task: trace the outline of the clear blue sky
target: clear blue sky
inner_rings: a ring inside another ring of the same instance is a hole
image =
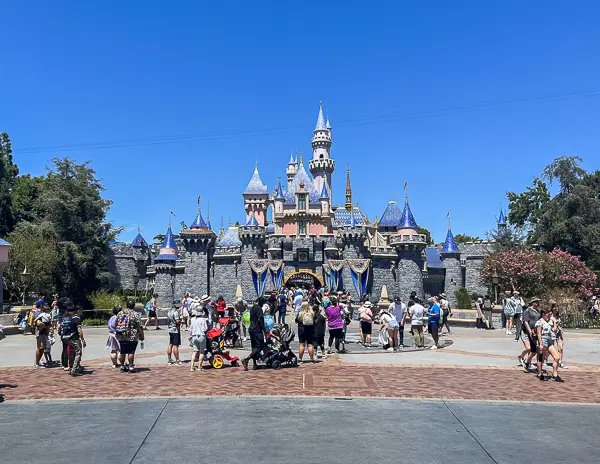
[[[417,220],[440,241],[445,237],[447,210],[452,212],[454,232],[481,236],[492,227],[507,190],[522,190],[553,158],[562,154],[582,155],[587,169],[599,169],[600,6],[598,2],[437,1],[425,2],[280,2],[40,1],[36,2],[3,2],[0,35],[2,47],[0,130],[11,134],[16,159],[23,173],[41,174],[50,157],[67,155],[79,161],[91,160],[114,202],[109,219],[128,228],[120,239],[131,240],[139,223],[147,239],[165,231],[170,209],[188,224],[194,219],[198,193],[211,202],[211,223],[218,228],[221,217],[243,220],[242,192],[258,158],[261,176],[271,191],[279,174],[283,176],[291,148],[311,155],[310,141],[321,99],[333,126],[334,202],[343,204],[345,165],[351,164],[354,198],[371,219],[380,215],[395,194],[401,202],[404,181],[409,181],[411,206]],[[112,149],[30,150],[107,142]],[[553,99],[552,94],[575,94],[579,98]],[[585,97],[580,92],[596,89]]]

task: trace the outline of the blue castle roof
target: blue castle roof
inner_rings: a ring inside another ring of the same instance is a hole
[[[239,240],[238,228],[229,228],[224,234],[220,241],[217,243],[217,247],[238,247],[242,245],[240,238]]]
[[[315,129],[315,131],[320,130],[325,130],[328,128],[327,127],[323,113],[322,106],[321,104],[320,107],[317,121]]]
[[[452,233],[451,229],[449,227],[447,234],[442,250],[441,249],[442,253],[460,253],[460,250],[456,242]]]
[[[502,208],[501,207],[500,212],[498,219],[498,225],[505,225],[507,224],[504,212]]]
[[[171,261],[180,259],[177,254],[177,248],[175,240],[172,231],[171,225],[169,225],[158,256],[155,259],[155,261]]]
[[[325,182],[323,182],[322,190],[321,192],[320,199],[329,199],[329,196],[327,191],[327,187]]]
[[[441,259],[441,256],[437,249],[432,247],[425,247],[426,262],[428,267],[431,268],[443,268],[445,267]]]
[[[209,225],[204,219],[201,214],[201,212],[199,208],[196,217],[190,226],[190,228],[194,229],[205,228],[210,228]]]
[[[247,223],[246,222],[246,227],[249,228],[249,227],[256,228],[259,226],[258,222],[254,214],[255,213],[252,213]]]
[[[0,239],[0,246],[13,246],[10,243],[2,239]]]
[[[351,224],[351,216],[354,216],[354,221],[356,226],[361,226],[365,225],[366,221],[365,217],[359,209],[355,205],[353,208],[352,215],[343,207],[337,208],[334,213],[333,225],[336,227],[342,227]]]
[[[258,167],[256,167],[250,181],[247,186],[243,193],[243,194],[250,195],[258,194],[260,195],[264,194],[268,194],[268,190],[260,178],[258,170]]]
[[[405,228],[410,229],[417,229],[418,226],[415,220],[408,202],[408,197],[405,202],[404,210],[403,210],[402,214],[398,228],[403,229]]]
[[[396,201],[392,200],[388,204],[379,222],[379,227],[394,227],[396,228],[400,226],[402,217],[402,213],[401,209],[397,205]]]
[[[139,231],[138,233],[135,237],[131,243],[132,246],[137,247],[144,247],[148,246],[148,244],[143,237]]]
[[[276,187],[275,194],[274,196],[275,200],[285,201],[285,198],[280,178]]]
[[[300,184],[304,182],[304,190],[308,193],[309,203],[312,204],[320,204],[320,194],[315,188],[312,182],[312,179],[306,171],[303,164],[301,163],[296,174],[295,175],[289,188],[284,194],[285,202],[292,204],[296,204],[296,197],[295,199],[296,192],[300,190]]]

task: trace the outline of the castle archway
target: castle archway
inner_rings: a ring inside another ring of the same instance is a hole
[[[284,286],[288,288],[292,287],[309,289],[313,287],[317,288],[321,288],[324,284],[322,277],[313,271],[308,269],[301,269],[298,271],[293,271],[287,274],[284,278]]]

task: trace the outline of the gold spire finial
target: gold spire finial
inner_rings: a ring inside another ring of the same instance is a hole
[[[141,229],[139,225],[138,224],[137,231],[139,235],[141,233]]]
[[[450,212],[448,212],[446,218],[447,216],[448,224],[448,230],[451,230]]]
[[[347,170],[346,191],[346,199],[345,208],[348,212],[352,210],[352,193],[350,175],[350,167],[351,166],[347,165]]]
[[[256,159],[255,162],[255,172],[258,172],[258,159]]]
[[[374,225],[373,223],[375,229],[378,229],[379,225],[378,217],[376,216],[375,215],[374,223]]]

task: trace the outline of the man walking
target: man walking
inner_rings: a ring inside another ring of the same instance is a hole
[[[179,347],[181,344],[181,335],[180,331],[181,319],[180,309],[182,306],[181,300],[174,300],[171,309],[168,313],[167,317],[168,323],[169,343],[167,351],[168,361],[168,365],[174,364],[181,365],[179,357]],[[172,360],[172,353],[175,357],[175,361]]]
[[[529,349],[527,349],[527,344],[525,344],[525,348],[519,358],[519,361],[524,361],[523,367],[525,372],[529,373],[530,364],[537,351],[541,353],[541,349],[538,345],[538,338],[534,331],[536,322],[540,319],[540,314],[538,308],[540,299],[535,297],[530,300],[528,308],[523,312],[523,332],[527,339],[529,345]],[[543,364],[539,356],[538,357],[538,375],[541,375],[542,364]],[[525,362],[524,360],[527,354],[527,359]]]
[[[157,304],[159,294],[155,293],[149,302],[148,317],[144,325],[143,329],[145,330],[150,320],[154,319],[155,326],[155,330],[160,330],[158,323],[157,311],[161,309]]]
[[[262,351],[266,349],[265,337],[266,331],[264,324],[264,314],[262,308],[266,301],[264,297],[260,296],[250,310],[250,325],[248,330],[251,342],[251,352],[242,362],[243,367],[247,372],[249,360],[252,359],[253,363],[253,369],[257,369],[257,360],[260,356]]]
[[[441,309],[442,313],[443,321],[440,328],[440,335],[442,332],[445,325],[448,335],[452,335],[448,320],[451,311],[449,302],[445,293],[440,293],[440,301],[439,305]]]
[[[525,304],[518,291],[514,291],[512,299],[513,303],[514,311],[514,323],[513,327],[515,328],[515,341],[519,341],[522,328],[522,315]]]
[[[434,296],[429,299],[428,302],[430,306],[426,313],[428,317],[428,327],[434,341],[434,345],[430,348],[433,350],[439,349],[439,327],[440,323],[441,309],[437,302],[437,297]]]
[[[73,311],[73,305],[70,299],[67,305],[67,310],[59,327],[59,332],[64,346],[65,342],[68,349],[68,369],[71,376],[77,376],[81,375],[81,369],[80,365],[81,361],[83,347],[87,347],[82,328],[81,318],[78,313]]]
[[[120,346],[120,352],[119,359],[122,372],[135,372],[135,362],[134,364],[135,353],[138,345],[138,341],[144,341],[145,337],[140,315],[134,311],[135,305],[135,300],[128,300],[126,307],[118,313],[115,326],[115,330]],[[128,359],[128,367],[125,363],[126,355]]]
[[[34,325],[36,333],[36,346],[35,361],[34,368],[43,368],[48,366],[40,364],[42,356],[46,351],[48,343],[48,339],[51,322],[51,317],[48,311],[48,306],[43,306],[39,312],[34,315]]]
[[[285,324],[285,320],[287,308],[287,298],[285,293],[285,289],[282,288],[278,296],[278,300],[277,301],[279,318],[278,322],[280,326]]]

